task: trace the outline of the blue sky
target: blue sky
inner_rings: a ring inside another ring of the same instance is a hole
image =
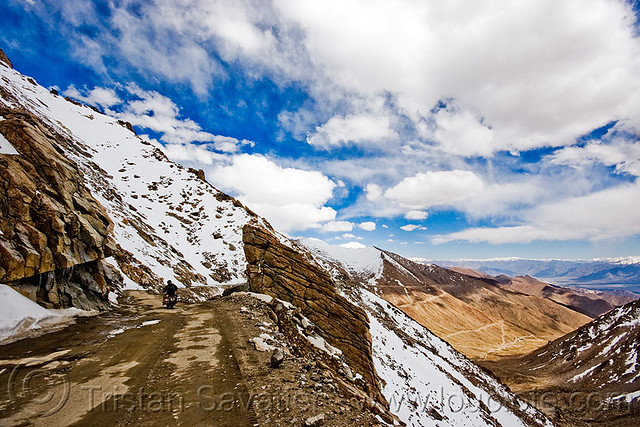
[[[638,4],[611,0],[495,2],[375,1],[234,0],[80,1],[7,0],[0,7],[0,44],[18,70],[53,88],[134,124],[139,134],[162,145],[171,159],[205,170],[211,183],[239,198],[289,235],[317,237],[330,243],[374,245],[406,255],[435,259],[510,256],[541,258],[589,258],[640,254],[640,43],[638,36]]]

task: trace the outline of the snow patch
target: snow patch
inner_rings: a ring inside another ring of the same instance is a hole
[[[0,302],[3,308],[0,312],[0,343],[5,344],[20,339],[37,335],[55,330],[73,323],[75,316],[85,315],[93,315],[98,312],[89,312],[77,309],[52,310],[42,307],[13,289],[6,285],[0,284]]]
[[[19,155],[19,153],[7,139],[0,133],[0,154],[17,155]]]

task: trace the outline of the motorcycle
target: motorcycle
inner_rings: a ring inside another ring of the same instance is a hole
[[[163,305],[164,305],[169,309],[173,309],[173,308],[178,301],[178,299],[177,295],[173,295],[165,294],[163,300]]]

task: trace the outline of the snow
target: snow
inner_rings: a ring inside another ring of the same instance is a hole
[[[598,367],[598,365],[597,365],[584,371],[583,372],[576,375],[568,381],[572,382],[575,382],[586,377]]]
[[[145,321],[139,326],[137,327],[141,327],[158,324],[161,321],[158,319],[153,320]]]
[[[0,154],[19,155],[19,153],[7,139],[0,132]]]
[[[634,392],[625,394],[615,397],[613,400],[625,399],[627,403],[628,402],[631,402],[636,399],[640,397],[640,391],[636,391]]]
[[[337,358],[342,355],[342,351],[332,346],[326,342],[326,340],[318,335],[305,335],[307,339],[312,345],[331,356]],[[304,335],[304,332],[300,332]]]
[[[258,351],[264,352],[268,351],[272,351],[276,349],[276,347],[272,346],[265,341],[270,338],[272,339],[272,337],[268,337],[268,338],[261,336],[266,334],[263,334],[259,337],[255,337],[249,340],[251,342],[255,345],[255,349]]]
[[[2,305],[2,310],[0,310],[0,343],[4,344],[30,336],[37,335],[51,331],[67,325],[73,322],[73,317],[77,315],[86,314],[95,314],[92,312],[84,312],[78,309],[56,310],[46,309],[24,296],[7,285],[0,284],[0,302]]]
[[[315,255],[322,259],[340,263],[347,271],[363,276],[374,275],[382,270],[382,253],[378,249],[371,247],[367,247],[361,244],[351,247],[331,245],[319,239],[313,238],[299,238],[297,241],[311,251]]]

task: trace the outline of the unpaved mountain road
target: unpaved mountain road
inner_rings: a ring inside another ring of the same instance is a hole
[[[216,308],[213,302],[194,304],[179,304],[171,311],[160,306],[160,295],[129,291],[120,300],[120,307],[115,311],[88,318],[79,318],[76,325],[61,331],[0,346],[0,425],[95,426],[119,425],[152,426],[208,425],[223,426],[251,426],[258,423],[248,401],[248,393],[231,343],[238,339],[235,323],[226,317],[230,314]]]

